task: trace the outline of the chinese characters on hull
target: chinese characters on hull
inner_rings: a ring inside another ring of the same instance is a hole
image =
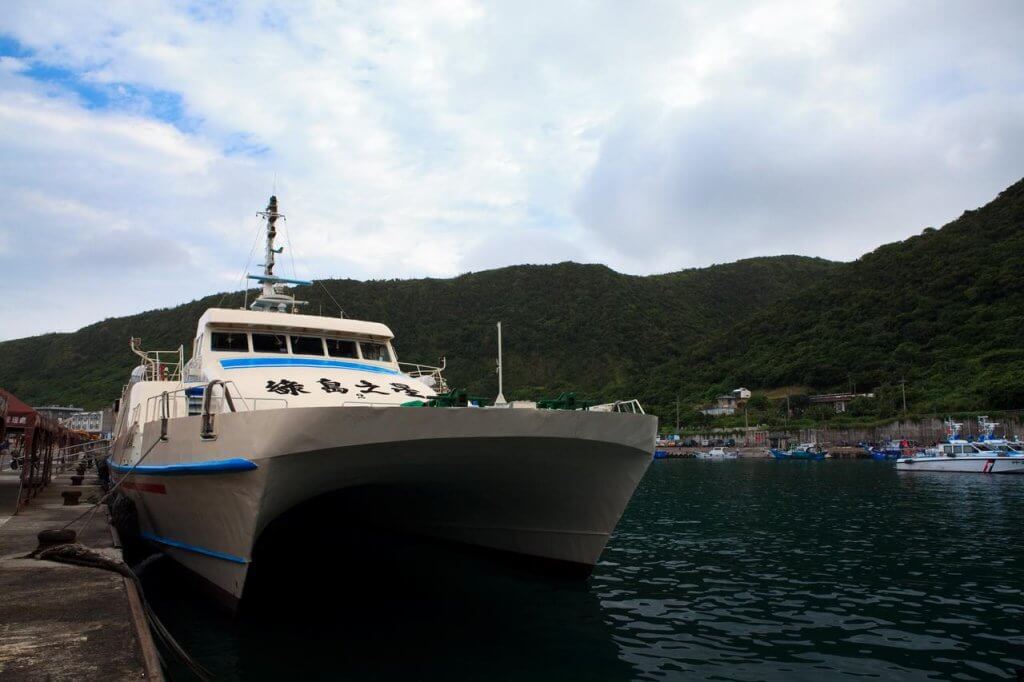
[[[380,390],[382,386],[365,379],[346,386],[337,380],[321,377],[317,382],[324,393],[344,395],[353,392],[356,398],[365,400],[367,395],[387,395],[401,394],[407,397],[420,398],[427,398],[432,397],[423,394],[415,388],[405,383],[393,382],[388,384],[391,392]],[[283,378],[277,381],[268,380],[265,388],[266,392],[281,395],[297,396],[309,393],[302,383],[291,379]]]
[[[297,396],[301,393],[310,393],[305,390],[303,384],[287,379],[282,379],[276,382],[272,380],[268,380],[266,386],[266,392],[281,395],[286,395]]]

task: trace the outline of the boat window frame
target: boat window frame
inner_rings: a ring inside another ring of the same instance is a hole
[[[298,356],[313,357],[327,357],[327,352],[325,338],[323,335],[296,334],[289,333],[287,334],[288,340],[289,354]],[[320,341],[320,349],[321,351],[319,355],[312,353],[300,353],[295,351],[293,340],[294,338],[317,339]]]
[[[244,330],[238,331],[223,329],[210,329],[209,334],[210,345],[209,349],[211,352],[226,353],[241,353],[250,354],[252,351],[252,341],[249,332]],[[245,350],[219,349],[214,347],[214,336],[219,334],[237,335],[245,338]],[[201,344],[199,347],[202,348]]]
[[[284,355],[292,355],[290,341],[290,335],[288,331],[283,330],[279,332],[267,331],[246,331],[250,337],[250,353],[255,354]],[[285,341],[284,351],[256,350],[255,345],[255,335],[272,336],[283,336]]]
[[[323,337],[326,354],[330,358],[357,360],[361,359],[359,344],[359,340],[349,337],[345,337],[338,335],[326,335]],[[333,340],[347,342],[353,344],[355,354],[351,356],[345,355],[332,355],[330,349],[328,342]]]
[[[394,354],[388,340],[361,339],[357,342],[360,359],[370,362],[378,362],[384,364],[392,364],[394,361]],[[388,356],[388,360],[382,360],[374,358],[368,358],[363,355],[363,344],[371,344],[382,347],[386,352]]]

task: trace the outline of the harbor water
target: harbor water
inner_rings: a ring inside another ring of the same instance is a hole
[[[860,677],[894,680],[1013,678],[1024,665],[1024,543],[1021,539],[1024,478],[942,473],[897,473],[891,464],[865,461],[798,462],[661,460],[653,462],[591,579],[584,583],[538,577],[530,570],[453,547],[338,527],[336,533],[295,548],[242,615],[229,617],[206,602],[170,562],[155,562],[145,572],[147,595],[178,640],[219,679],[335,679],[358,680],[551,679],[628,680],[632,679],[815,680]],[[173,679],[188,679],[184,672],[171,669]]]

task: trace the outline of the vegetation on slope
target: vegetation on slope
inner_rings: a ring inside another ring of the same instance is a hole
[[[881,394],[873,403],[863,401],[855,407],[866,418],[892,412],[901,381],[905,380],[909,407],[919,413],[974,409],[1007,409],[1024,407],[1024,226],[1024,181],[1019,181],[982,209],[969,211],[940,230],[930,229],[905,241],[884,246],[851,263],[827,272],[822,278],[741,321],[658,368],[648,379],[647,391],[652,401],[667,406],[677,392],[694,401],[740,385],[756,389],[798,383],[822,391],[875,391]],[[675,386],[658,377],[673,377]]]
[[[395,331],[400,359],[431,364],[447,355],[450,382],[480,395],[496,394],[494,321],[502,320],[505,331],[506,397],[537,398],[571,390],[594,400],[636,396],[662,416],[674,420],[676,396],[683,402],[686,421],[700,421],[695,405],[740,385],[762,392],[781,386],[800,385],[814,391],[875,391],[879,397],[854,404],[852,416],[868,420],[894,415],[903,398],[898,384],[905,379],[908,405],[916,413],[1024,407],[1024,213],[1024,184],[1021,180],[984,208],[968,212],[948,225],[878,249],[849,264],[793,256],[761,258],[649,277],[625,276],[599,265],[516,266],[442,279],[369,281],[327,280],[312,287],[295,290],[314,310],[333,315],[337,298],[349,317],[384,321]],[[130,336],[141,336],[147,348],[189,347],[199,314],[222,300],[225,307],[240,307],[242,294],[215,295],[174,308],[103,321],[70,334],[54,334],[0,343],[0,384],[32,403],[62,402],[97,407],[115,398],[135,362],[126,345]],[[779,414],[780,403],[766,400],[754,412],[756,418],[771,421]],[[829,418],[820,408],[808,408],[807,417]]]
[[[496,320],[504,324],[506,397],[537,397],[572,390],[595,398],[632,396],[637,387],[636,378],[679,353],[679,349],[696,343],[710,330],[723,329],[839,266],[827,261],[796,256],[752,259],[730,264],[647,277],[624,276],[603,266],[569,263],[541,266],[516,266],[442,279],[368,281],[328,280],[311,287],[297,287],[296,296],[310,302],[309,312],[337,313],[332,298],[342,303],[346,317],[382,321],[394,330],[399,359],[432,364],[446,355],[451,383],[481,395],[495,395]],[[117,397],[137,359],[128,350],[129,337],[140,336],[146,349],[190,348],[198,317],[211,306],[238,307],[243,304],[242,293],[212,296],[173,308],[106,320],[69,334],[52,334],[0,343],[0,384],[32,403],[72,403],[89,407],[104,406]]]

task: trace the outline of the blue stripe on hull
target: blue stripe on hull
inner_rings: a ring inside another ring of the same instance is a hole
[[[236,563],[245,564],[249,563],[248,559],[234,555],[204,548],[162,537],[146,532],[141,532],[140,536],[147,540],[163,545],[219,559]]]
[[[265,367],[305,367],[350,369],[374,373],[401,376],[401,372],[386,367],[364,364],[359,362],[310,358],[283,358],[235,358],[219,360],[222,368],[226,370]]]
[[[242,458],[230,458],[230,459],[163,465],[141,465],[134,468],[130,465],[123,465],[108,461],[110,467],[117,473],[127,473],[131,470],[132,474],[157,476],[172,475],[195,475],[233,473],[255,470],[259,467],[255,462]]]

